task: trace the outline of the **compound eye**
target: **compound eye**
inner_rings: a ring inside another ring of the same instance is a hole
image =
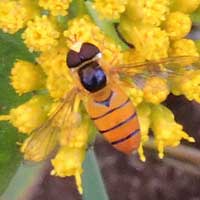
[[[81,48],[80,51],[79,55],[82,61],[85,61],[91,59],[99,53],[100,53],[100,50],[94,45],[90,43],[83,43]]]
[[[82,63],[81,59],[79,55],[80,54],[75,51],[71,50],[70,50],[67,55],[67,57],[66,61],[69,68],[74,68],[81,64]]]

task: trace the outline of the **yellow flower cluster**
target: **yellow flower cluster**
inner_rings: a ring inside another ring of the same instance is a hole
[[[15,1],[6,0],[2,0],[1,2],[0,0],[0,27],[4,32],[13,33],[17,32],[20,29],[24,27],[29,18],[29,14],[27,11],[27,10],[21,2]]]
[[[170,56],[177,56],[177,54],[174,55],[174,52],[170,51],[172,45],[172,48],[176,42],[183,39],[189,32],[191,28],[192,23],[190,18],[187,12],[181,12],[177,6],[174,6],[173,12],[170,12],[170,1],[166,0],[157,0],[149,1],[145,0],[141,1],[131,1],[127,3],[127,8],[122,15],[120,20],[119,29],[123,36],[129,43],[133,44],[143,57],[148,60],[157,59]],[[191,55],[186,51],[181,54],[188,55],[198,56],[197,49],[196,51],[194,46],[192,49],[193,51]],[[184,48],[189,50],[188,45],[183,42],[182,44]],[[187,4],[186,0],[182,4]],[[196,0],[193,4],[197,4]],[[196,8],[199,6],[195,6]]]
[[[60,34],[56,29],[55,25],[49,20],[47,16],[44,15],[40,17],[38,16],[36,16],[33,21],[29,21],[27,24],[27,28],[26,29],[22,35],[22,37],[24,40],[24,42],[27,46],[31,52],[34,51],[44,51],[48,50],[53,47],[55,47],[58,43],[58,39]]]
[[[147,60],[158,60],[162,58],[177,56],[199,56],[198,50],[194,41],[184,38],[190,31],[192,23],[189,14],[195,11],[200,4],[200,0],[172,0],[143,0],[139,1],[133,0],[116,0],[96,0],[92,2],[92,12],[96,12],[100,16],[96,23],[101,25],[96,25],[86,8],[84,12],[77,12],[77,16],[68,14],[68,10],[74,0],[41,0],[37,1],[25,0],[12,1],[2,0],[0,4],[0,29],[11,34],[15,33],[23,28],[22,38],[29,51],[38,53],[35,64],[21,60],[15,61],[10,77],[12,86],[19,95],[36,90],[47,90],[48,96],[44,91],[18,107],[11,109],[9,115],[0,115],[0,120],[9,120],[20,132],[29,134],[34,129],[41,125],[55,110],[56,106],[77,83],[72,77],[66,63],[66,55],[70,48],[79,52],[82,42],[89,42],[98,46],[102,53],[103,57],[100,64],[104,64],[107,71],[113,66],[123,63],[128,64],[133,67],[135,62],[143,62]],[[145,160],[143,146],[149,139],[149,129],[153,129],[155,142],[161,159],[164,154],[164,148],[168,146],[177,146],[182,138],[191,142],[195,141],[182,130],[182,126],[176,123],[172,112],[161,104],[167,97],[170,92],[176,95],[184,95],[190,100],[200,101],[200,71],[196,69],[181,71],[178,75],[170,76],[156,76],[148,73],[144,65],[141,71],[143,78],[139,84],[133,82],[137,77],[131,75],[132,87],[128,87],[116,80],[116,84],[124,90],[133,102],[137,109],[141,128],[142,137],[140,146],[138,150],[141,160]],[[91,125],[79,103],[83,97],[78,96],[75,100],[72,110],[76,114],[70,118],[68,122],[59,129],[58,140],[60,148],[52,162],[53,167],[52,174],[60,177],[75,176],[78,189],[82,194],[81,175],[83,171],[82,166],[88,144],[89,130]],[[102,31],[107,27],[107,20],[111,22],[119,22],[117,29],[118,34],[135,48],[123,49],[115,40]],[[26,148],[31,139],[31,135],[22,145],[21,150],[26,158],[37,161],[41,160],[46,150],[40,145],[39,141],[32,141],[37,146],[27,153]],[[76,126],[69,128],[68,124],[73,124],[78,118],[82,118]],[[61,15],[65,21],[64,23],[59,23]],[[54,123],[62,124],[59,117]],[[68,113],[63,112],[63,119]],[[57,124],[51,124],[53,128]],[[38,145],[41,151],[37,150]]]

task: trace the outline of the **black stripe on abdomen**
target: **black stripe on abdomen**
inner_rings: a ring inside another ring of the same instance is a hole
[[[127,99],[125,102],[116,107],[101,115],[100,116],[91,118],[93,120],[97,120],[115,111],[116,110],[120,109],[121,108],[127,104],[129,101],[130,103],[130,99]]]
[[[139,131],[140,133],[140,129],[137,129],[135,130],[127,136],[118,140],[111,142],[112,145],[115,145],[125,141],[126,140],[127,140],[138,133]]]
[[[136,117],[136,112],[134,112],[131,116],[126,119],[118,124],[108,129],[104,130],[99,130],[99,132],[104,133],[108,132],[117,128],[123,125],[131,120],[135,117]]]

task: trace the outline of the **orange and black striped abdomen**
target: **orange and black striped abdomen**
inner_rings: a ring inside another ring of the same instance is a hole
[[[97,101],[98,98],[92,99],[88,103],[87,110],[99,131],[105,138],[109,143],[113,145],[113,147],[120,151],[128,154],[132,152],[133,150],[137,149],[140,143],[140,131],[139,124],[136,112],[134,107],[132,103],[128,97],[124,93],[118,89],[112,89],[109,94],[104,101]]]

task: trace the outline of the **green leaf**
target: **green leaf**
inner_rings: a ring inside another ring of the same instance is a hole
[[[193,23],[195,23],[199,24],[200,22],[200,8],[199,8],[189,16],[191,17]]]
[[[91,148],[90,148],[87,153],[86,159],[83,166],[84,170],[83,177],[83,200],[109,200],[107,193],[104,186],[97,160],[93,149]]]
[[[27,48],[26,48],[21,39],[21,33],[19,32],[14,35],[7,34],[0,31],[0,47],[1,45],[0,52],[0,114],[8,114],[10,109],[17,106],[25,101],[30,98],[30,94],[24,95],[20,97],[16,94],[14,90],[11,86],[9,82],[9,77],[12,66],[16,59],[21,59],[29,61],[34,61],[34,55],[28,52]],[[24,135],[18,133],[16,129],[6,122],[0,122],[0,194],[5,190],[16,171],[19,165],[21,158],[19,151],[18,145],[16,143],[17,141],[21,141]]]

